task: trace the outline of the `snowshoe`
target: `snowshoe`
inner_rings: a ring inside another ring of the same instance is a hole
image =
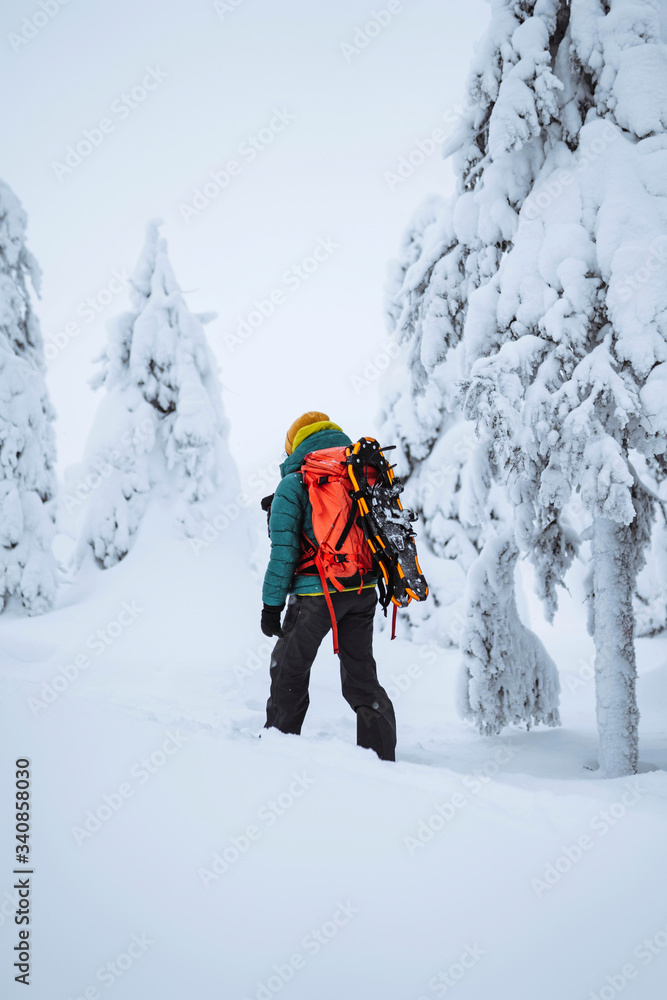
[[[411,600],[424,601],[430,590],[419,565],[412,522],[417,519],[417,515],[403,507],[399,498],[404,488],[393,472],[378,442],[372,438],[362,438],[346,451],[349,477],[354,487],[354,494],[359,510],[359,522],[382,575],[380,582],[380,601],[385,612],[391,602],[396,607],[406,607]]]

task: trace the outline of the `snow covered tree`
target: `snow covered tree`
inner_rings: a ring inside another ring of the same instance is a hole
[[[653,531],[651,546],[646,559],[646,563],[638,576],[634,607],[637,635],[643,637],[656,635],[664,631],[667,626],[667,532],[663,515],[659,515]]]
[[[52,503],[55,487],[54,471],[55,451],[52,423],[54,416],[45,385],[43,343],[38,321],[32,308],[29,284],[38,294],[41,274],[38,265],[25,245],[26,215],[17,197],[5,183],[0,180],[0,610],[18,603],[30,614],[43,613],[52,605],[56,590],[56,566],[52,552],[53,524]]]
[[[532,559],[549,618],[556,612],[556,594],[578,543],[566,516],[573,492],[579,493],[591,524],[584,537],[591,538],[590,623],[596,646],[596,683],[601,772],[608,777],[635,772],[638,757],[633,598],[650,533],[654,499],[634,471],[633,452],[641,453],[659,482],[665,468],[667,410],[661,390],[667,356],[667,284],[657,268],[649,273],[638,294],[627,291],[666,228],[667,51],[661,41],[658,5],[645,0],[512,2],[494,3],[492,21],[473,80],[481,102],[462,127],[457,159],[475,172],[479,219],[498,219],[496,238],[507,242],[497,275],[471,295],[464,336],[468,377],[464,414],[477,423],[490,470],[506,484],[515,512],[515,538]]]
[[[660,496],[661,490],[643,456],[636,454],[636,466],[638,478],[655,495],[657,515],[651,537],[651,545],[647,552],[645,565],[637,577],[634,607],[637,637],[655,636],[667,629],[667,502]],[[667,484],[663,484],[663,495]]]
[[[466,232],[464,224],[467,193],[448,202],[433,197],[420,207],[407,233],[390,280],[387,309],[389,328],[397,349],[383,393],[383,440],[398,445],[398,463],[406,489],[405,503],[418,513],[419,553],[431,588],[430,604],[408,609],[407,620],[443,643],[457,645],[460,634],[462,591],[467,570],[507,515],[500,490],[492,491],[477,478],[488,479],[486,469],[474,460],[474,425],[462,418],[458,399],[459,381],[464,374],[461,342],[470,292],[497,270],[500,255],[496,247],[486,248],[475,234]],[[475,500],[484,495],[486,518],[481,518]],[[448,607],[448,625],[443,629],[442,607]]]
[[[462,715],[474,722],[483,735],[496,735],[508,724],[545,724],[553,727],[560,724],[558,705],[560,688],[556,667],[536,635],[521,622],[515,599],[515,568],[519,554],[512,532],[507,532],[489,541],[468,573],[467,592],[468,619],[460,641],[464,664],[459,693],[459,709]]]
[[[667,52],[661,36],[665,13],[659,0],[492,0],[491,23],[476,53],[460,129],[445,151],[453,156],[459,186],[449,210],[432,213],[412,243],[397,306],[397,327],[405,326],[417,361],[402,392],[430,410],[418,457],[430,453],[455,394],[441,373],[455,364],[463,374],[463,415],[478,429],[473,497],[480,521],[488,521],[492,484],[501,484],[513,506],[513,535],[519,550],[531,558],[548,618],[554,618],[558,590],[581,543],[590,541],[590,623],[596,647],[596,681],[601,773],[610,776],[635,772],[638,752],[633,597],[650,535],[655,495],[667,471],[667,408],[664,389],[667,357],[667,282],[663,276],[667,235]],[[418,413],[417,405],[392,400],[393,411]],[[648,482],[634,470],[647,470]]]
[[[212,501],[239,495],[238,473],[227,447],[228,424],[222,406],[217,369],[205,337],[202,322],[209,318],[191,314],[177,283],[168,258],[166,241],[159,236],[159,222],[149,223],[145,246],[131,281],[131,312],[120,315],[109,325],[109,340],[93,385],[107,389],[86,449],[85,466],[99,481],[91,496],[82,539],[103,567],[114,566],[128,553],[151,498],[160,497],[176,504],[176,519],[186,534],[194,536]]]

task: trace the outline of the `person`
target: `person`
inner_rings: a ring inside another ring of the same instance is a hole
[[[270,694],[267,702],[265,728],[274,727],[285,733],[299,734],[308,708],[310,670],[322,640],[333,626],[320,575],[297,571],[305,535],[315,546],[316,542],[312,527],[312,507],[299,470],[306,455],[313,451],[351,445],[351,439],[321,411],[310,411],[298,418],[288,430],[285,443],[286,459],[280,467],[281,479],[271,503],[269,522],[271,553],[263,584],[261,628],[265,635],[278,637],[270,662]],[[339,580],[345,589],[338,591],[327,581],[338,630],[338,651],[343,696],[357,715],[357,745],[374,750],[382,760],[395,761],[396,731],[395,713],[390,699],[378,680],[373,652],[373,623],[377,602],[377,574],[374,570],[362,578],[359,574]],[[287,610],[281,624],[281,614],[288,599]]]

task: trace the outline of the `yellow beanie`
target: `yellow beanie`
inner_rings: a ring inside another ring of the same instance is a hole
[[[296,447],[307,437],[319,430],[330,428],[341,430],[338,425],[331,423],[327,414],[316,411],[310,411],[305,413],[293,422],[287,433],[285,443],[285,450],[288,455],[292,454]]]

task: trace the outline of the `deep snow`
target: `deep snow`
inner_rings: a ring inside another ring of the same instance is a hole
[[[2,893],[0,936],[5,996],[23,995],[9,975],[17,929],[12,922],[10,797],[14,758],[26,755],[33,761],[33,986],[34,1000],[89,998],[185,1000],[284,997],[294,1000],[417,1000],[421,997],[578,999],[621,985],[621,968],[631,962],[637,973],[620,992],[634,1000],[659,1000],[667,972],[664,845],[667,832],[667,776],[667,737],[667,639],[639,640],[642,774],[605,782],[583,767],[596,757],[592,645],[584,630],[583,587],[575,580],[553,627],[543,625],[536,600],[523,598],[522,617],[538,632],[561,671],[563,727],[482,738],[454,713],[459,654],[451,649],[412,645],[377,628],[379,675],[394,697],[399,727],[398,758],[394,766],[354,746],[355,719],[340,695],[336,661],[326,639],[313,671],[310,709],[301,738],[262,731],[270,643],[259,633],[259,578],[239,564],[237,521],[196,555],[188,541],[174,540],[164,511],[143,525],[135,548],[119,566],[102,572],[89,563],[50,614],[34,619],[4,617],[0,625],[3,753]],[[81,653],[90,661],[48,707],[32,702]],[[119,637],[101,647],[94,634],[117,620]],[[87,812],[100,813],[99,829],[86,836]],[[252,507],[258,530],[263,531],[261,511]],[[258,565],[267,552],[261,539]]]

